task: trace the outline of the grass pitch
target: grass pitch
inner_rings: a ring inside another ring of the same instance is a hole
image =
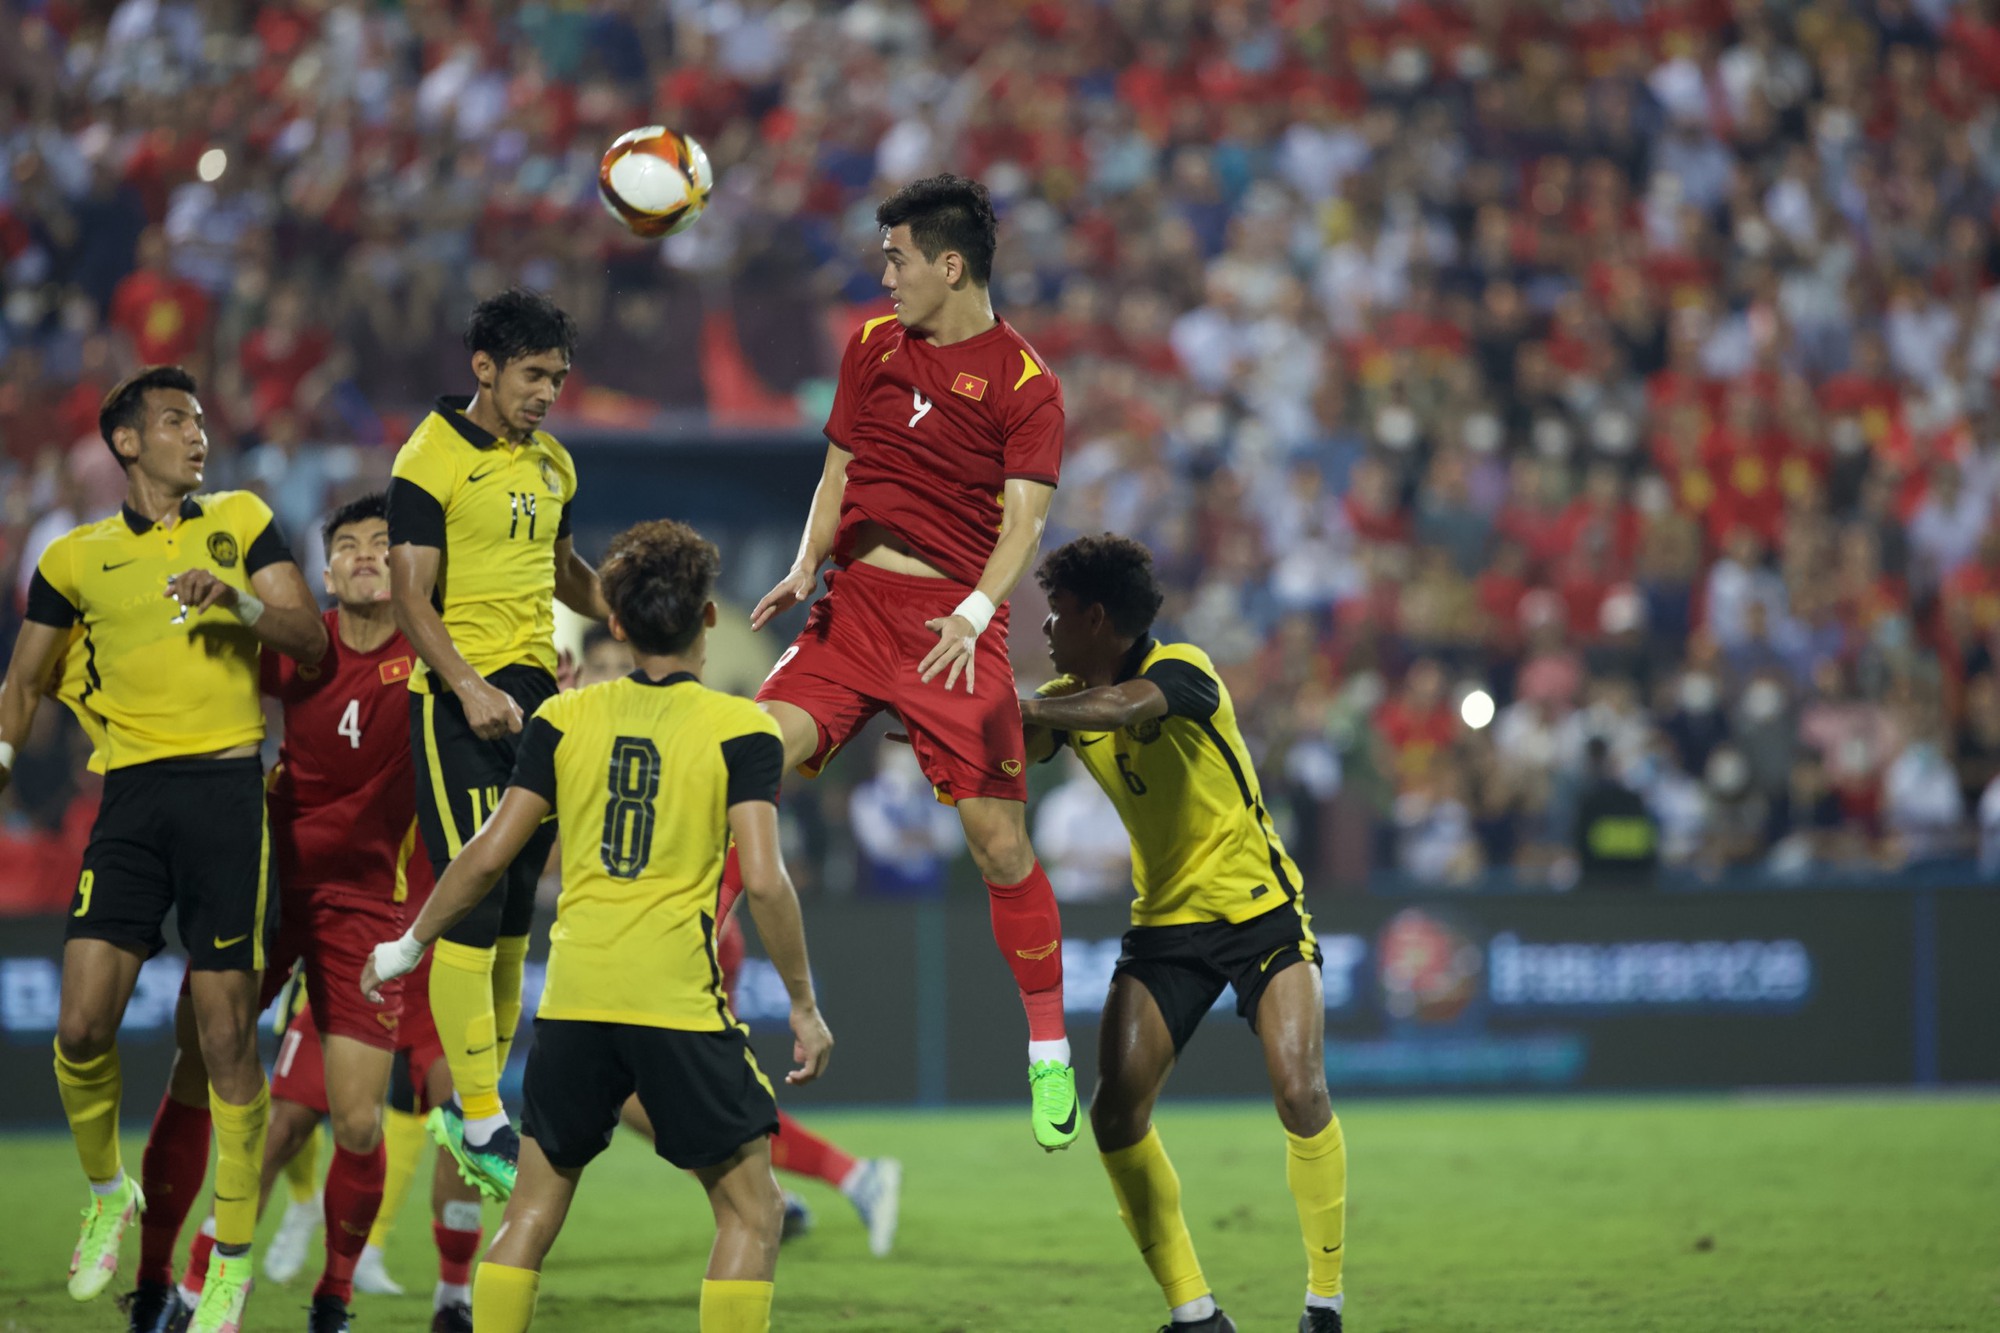
[[[1769,1099],[1359,1102],[1343,1110],[1351,1164],[1347,1322],[1357,1333],[1900,1330],[2000,1329],[2000,1101],[1971,1098],[1781,1098]],[[855,1153],[900,1155],[907,1171],[898,1252],[875,1261],[845,1201],[817,1184],[800,1187],[817,1212],[817,1230],[783,1251],[774,1328],[879,1333],[1137,1333],[1164,1321],[1160,1299],[1118,1221],[1102,1171],[1087,1146],[1048,1158],[1031,1146],[1023,1112],[815,1114],[811,1122]],[[626,1135],[591,1170],[545,1275],[537,1329],[599,1333],[695,1329],[698,1285],[711,1227],[699,1191]],[[1275,1119],[1264,1106],[1167,1103],[1158,1122],[1182,1178],[1188,1221],[1210,1282],[1244,1333],[1287,1333],[1297,1325],[1304,1267]],[[66,1137],[0,1138],[6,1205],[0,1209],[0,1331],[120,1330],[111,1299],[76,1307],[61,1285],[83,1191]],[[434,1266],[422,1174],[393,1239],[389,1266],[416,1296],[356,1299],[368,1333],[427,1328]],[[250,1330],[300,1329],[317,1255],[290,1289],[262,1281],[249,1307]],[[117,1285],[136,1263],[136,1227]]]

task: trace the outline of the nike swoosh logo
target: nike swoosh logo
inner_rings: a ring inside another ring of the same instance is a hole
[[[228,940],[216,936],[213,940],[213,947],[219,949],[225,949],[240,943],[248,938],[248,932]]]
[[[468,484],[475,483],[492,474],[497,469],[490,468],[468,475],[466,480]]]
[[[223,1196],[218,1193],[213,1196],[213,1201],[218,1204],[226,1202],[231,1203],[243,1202],[248,1201],[249,1196]]]
[[[477,1056],[495,1050],[497,1043],[490,1043],[488,1046],[466,1051],[467,1056]]]
[[[1340,1244],[1330,1247],[1321,1246],[1322,1252],[1330,1254],[1338,1251],[1342,1248]]]
[[[1099,743],[1106,738],[1102,734],[1090,739],[1083,739],[1079,737],[1075,743],[1080,747],[1087,747]]]
[[[1074,1131],[1076,1127],[1078,1114],[1078,1102],[1073,1098],[1070,1112],[1065,1121],[1058,1123],[1054,1127],[1058,1133],[1066,1135]]]
[[[123,568],[135,562],[136,558],[114,564],[107,562],[102,565],[103,572],[109,572]]]
[[[1288,948],[1292,946],[1287,945],[1275,950],[1268,956],[1264,959],[1260,965],[1260,972],[1267,970],[1271,962]]]

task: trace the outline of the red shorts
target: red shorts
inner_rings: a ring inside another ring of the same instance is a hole
[[[383,1004],[373,1005],[362,996],[359,987],[362,968],[376,945],[399,937],[405,929],[404,905],[380,897],[314,888],[284,893],[278,937],[264,979],[260,1010],[274,1000],[288,978],[293,960],[304,960],[308,1003],[321,1030],[390,1050],[398,1049],[405,978],[399,978],[382,986]]]
[[[329,1111],[325,1088],[324,1049],[318,1028],[313,1019],[314,1010],[309,1005],[296,1011],[281,1040],[271,1078],[271,1098],[293,1102],[325,1116]],[[419,1109],[428,1110],[427,1074],[444,1056],[427,1000],[430,957],[428,951],[417,969],[409,975],[410,987],[404,998],[397,1050],[406,1053]]]
[[[1006,644],[1008,612],[1003,606],[976,644],[976,693],[967,694],[963,677],[951,691],[944,689],[945,672],[922,683],[917,668],[939,640],[924,622],[951,614],[971,589],[955,581],[903,575],[856,562],[826,574],[827,593],[813,605],[806,626],[759,689],[758,702],[782,701],[805,710],[818,725],[818,747],[802,771],[812,776],[878,712],[887,709],[902,723],[926,777],[946,803],[983,796],[1025,802],[1024,743],[1018,698]]]

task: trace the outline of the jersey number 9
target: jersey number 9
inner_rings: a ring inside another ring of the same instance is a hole
[[[652,740],[640,737],[622,736],[615,740],[609,765],[608,794],[600,858],[611,876],[624,879],[637,878],[649,861],[655,821],[655,805],[661,785],[661,757]]]

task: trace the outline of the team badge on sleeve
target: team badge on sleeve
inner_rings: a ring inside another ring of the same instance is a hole
[[[969,373],[961,372],[956,378],[952,386],[952,392],[979,401],[983,401],[983,397],[988,387],[988,381]]]

